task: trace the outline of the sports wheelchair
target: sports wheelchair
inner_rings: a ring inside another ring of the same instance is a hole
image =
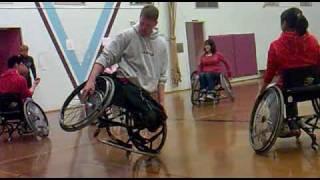
[[[318,68],[310,66],[306,67],[294,68],[287,69],[280,73],[280,76],[283,82],[283,86],[281,87],[276,84],[270,84],[257,98],[252,111],[249,127],[249,139],[252,147],[256,153],[264,153],[270,150],[278,137],[283,138],[296,137],[298,141],[301,134],[301,129],[309,135],[312,141],[311,146],[315,151],[319,148],[316,140],[315,129],[320,129],[317,125],[320,115],[320,85]],[[310,101],[316,114],[308,116],[298,116],[297,108],[294,113],[288,111],[293,104],[296,107],[297,102]],[[296,122],[298,133],[293,134],[289,126],[289,122],[291,120]]]
[[[8,141],[11,142],[12,140],[12,136],[15,131],[20,135],[28,135],[32,134],[36,136],[43,137],[47,137],[49,134],[49,124],[46,116],[41,107],[30,98],[27,98],[23,103],[17,94],[11,93],[4,93],[0,95],[0,135],[7,133],[8,135]]]
[[[74,89],[72,93],[68,97],[64,103],[60,112],[60,124],[61,128],[68,132],[80,130],[90,124],[97,119],[98,119],[96,132],[94,134],[98,141],[111,146],[124,150],[129,154],[132,152],[143,154],[151,156],[158,154],[162,148],[165,142],[167,133],[167,128],[166,121],[161,122],[156,131],[149,131],[141,120],[138,112],[131,112],[124,108],[112,104],[115,91],[115,86],[114,81],[116,81],[114,74],[112,75],[104,73],[98,76],[96,80],[95,92],[86,98],[83,98],[82,93],[86,83],[86,81]],[[99,135],[101,130],[105,130],[107,138],[102,139]]]
[[[200,100],[200,96],[201,97],[208,94],[206,91],[204,95],[203,92],[200,91],[200,86],[199,75],[197,71],[194,71],[191,75],[191,88],[192,92],[191,93],[191,101],[193,105],[199,105],[203,102],[212,102],[216,104],[220,102],[221,99],[228,98],[232,101],[234,101],[234,97],[232,89],[232,87],[228,78],[222,73],[220,73],[220,77],[219,82],[215,87],[213,92],[212,95],[215,98],[211,99],[207,98],[203,100]],[[222,96],[221,93],[223,90],[227,96]]]

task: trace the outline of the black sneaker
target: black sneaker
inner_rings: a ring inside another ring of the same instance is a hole
[[[297,120],[289,120],[288,123],[290,129],[290,133],[288,133],[292,136],[300,136],[301,133],[300,128],[296,121]]]
[[[288,124],[290,129],[293,130],[300,129],[299,125],[297,124],[296,120],[288,120]]]

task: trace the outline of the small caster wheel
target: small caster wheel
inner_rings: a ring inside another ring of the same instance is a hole
[[[313,150],[318,151],[319,147],[318,148],[318,144],[314,143],[311,145],[311,146]]]

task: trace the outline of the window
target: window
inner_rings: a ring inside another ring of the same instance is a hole
[[[130,5],[140,5],[145,6],[143,5],[153,4],[153,2],[130,2]]]
[[[55,2],[55,5],[78,5],[82,6],[85,5],[85,2]]]
[[[263,8],[264,7],[275,7],[279,6],[279,2],[264,2]]]
[[[300,2],[300,6],[312,6],[312,2]]]
[[[196,8],[218,8],[218,2],[196,2]]]

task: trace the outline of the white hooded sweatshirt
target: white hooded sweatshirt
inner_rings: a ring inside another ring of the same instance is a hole
[[[156,91],[159,84],[165,84],[167,79],[166,73],[168,66],[168,56],[166,43],[164,39],[154,30],[150,37],[142,37],[138,32],[138,23],[132,27],[133,28],[128,29],[121,33],[120,33],[114,38],[111,41],[103,50],[95,62],[103,65],[105,68],[117,63],[119,66],[117,73],[118,77],[125,77],[131,82],[144,89],[151,93]]]

